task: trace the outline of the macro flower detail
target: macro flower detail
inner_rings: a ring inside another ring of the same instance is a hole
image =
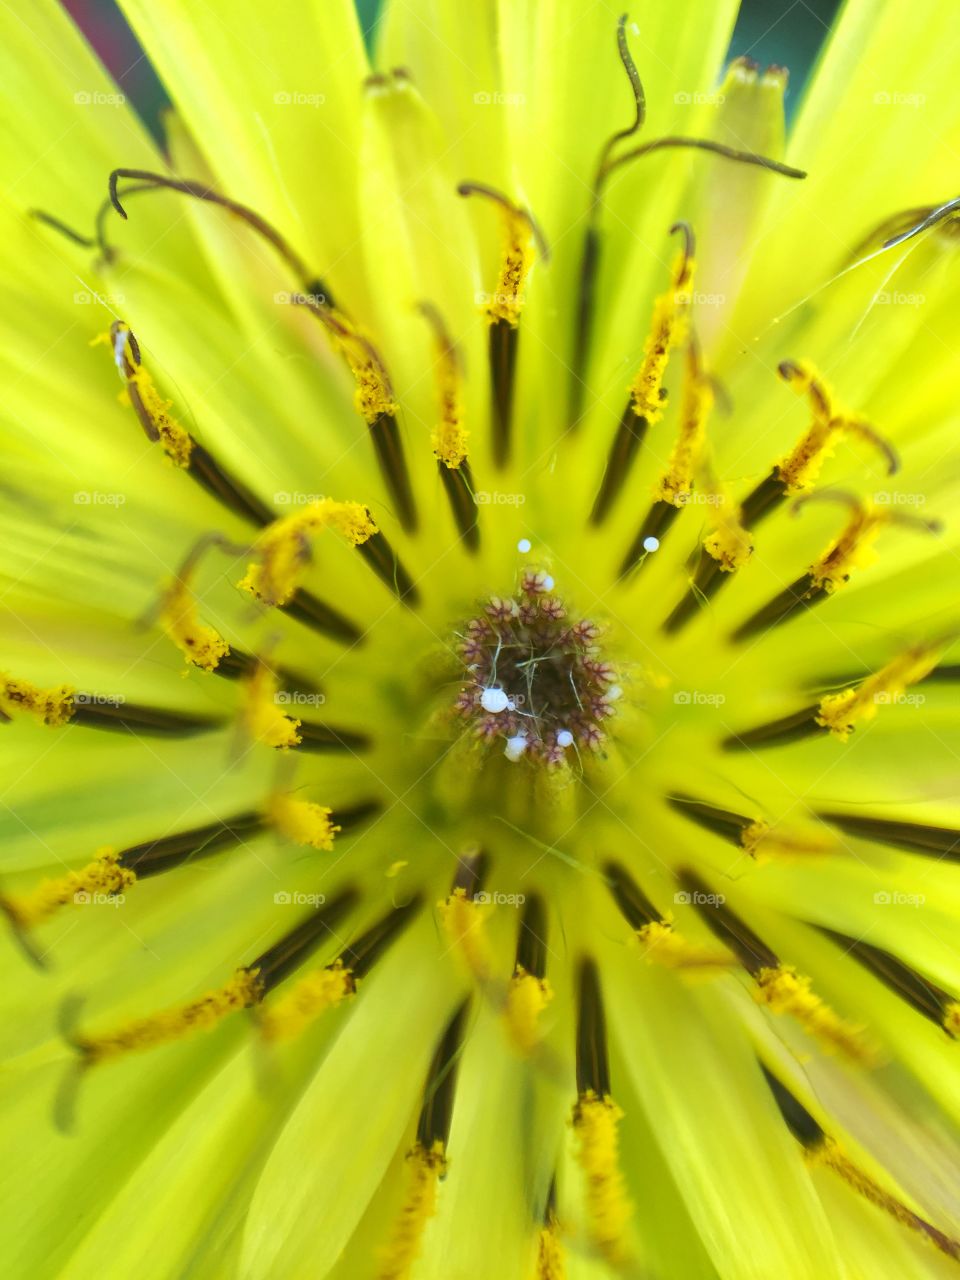
[[[960,138],[950,7],[847,0],[787,130],[785,69],[735,57],[723,72],[738,0],[618,12],[602,6],[387,1],[374,41],[366,43],[352,1],[121,4],[171,100],[159,140],[147,131],[58,3],[0,16],[4,93],[2,619],[0,738],[4,770],[4,1274],[19,1280],[182,1280],[834,1280],[953,1276],[960,1265],[960,966],[956,953],[958,811],[957,227],[949,176]]]

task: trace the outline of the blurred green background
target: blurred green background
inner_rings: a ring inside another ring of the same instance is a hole
[[[774,63],[788,66],[792,75],[787,110],[795,109],[802,87],[842,0],[743,0],[729,56],[748,55],[763,65]],[[167,100],[164,91],[145,58],[114,0],[62,0],[125,92],[154,130],[160,113]],[[357,0],[357,5],[368,40],[374,31],[382,0]],[[638,0],[637,17],[642,11],[643,0]]]

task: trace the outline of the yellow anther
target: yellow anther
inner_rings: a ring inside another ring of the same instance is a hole
[[[705,947],[690,942],[676,931],[670,918],[644,925],[636,931],[645,961],[672,969],[729,969],[735,961],[731,954],[722,950]]]
[[[740,507],[727,496],[723,494],[723,500],[717,505],[717,527],[703,542],[704,549],[719,565],[724,572],[732,572],[738,569],[748,561],[753,551],[753,543],[749,531],[745,529],[740,520]]]
[[[273,1041],[289,1040],[299,1035],[325,1011],[338,1005],[355,991],[355,982],[349,969],[344,968],[339,960],[330,965],[307,974],[297,981],[290,991],[263,1009],[259,1024],[264,1038]]]
[[[276,606],[286,604],[294,594],[310,561],[310,536],[328,528],[338,531],[353,545],[361,545],[377,532],[377,528],[363,504],[323,498],[304,507],[302,511],[279,518],[264,529],[255,540],[254,549],[257,559],[249,565],[245,575],[238,585],[267,605]]]
[[[670,288],[655,299],[651,326],[645,343],[641,365],[629,389],[631,394],[634,413],[652,424],[663,416],[663,382],[672,349],[683,342],[688,334],[692,284],[695,270],[695,261],[689,244],[677,257],[673,266]]]
[[[302,741],[297,731],[301,721],[284,713],[278,701],[278,682],[274,673],[264,663],[259,663],[246,681],[245,702],[243,710],[243,722],[247,732],[253,740],[280,750],[286,750]]]
[[[490,911],[488,904],[467,898],[465,889],[457,887],[446,900],[438,902],[438,910],[441,922],[451,948],[459,950],[469,969],[478,980],[485,981],[491,970],[489,944],[485,929],[485,923]]]
[[[92,344],[105,343],[111,346],[116,366],[125,384],[126,398],[135,411],[146,433],[151,440],[159,442],[170,460],[178,467],[187,467],[195,443],[190,435],[170,414],[172,402],[161,397],[151,375],[142,363],[140,351],[127,325],[121,322],[115,322],[108,333],[95,338]]]
[[[513,1043],[522,1054],[531,1054],[539,1044],[543,1034],[540,1024],[540,1016],[553,997],[553,992],[549,982],[525,971],[522,966],[518,966],[508,986],[504,1011],[508,1032]]]
[[[618,1157],[618,1125],[623,1113],[609,1096],[601,1098],[592,1090],[586,1090],[577,1101],[573,1114],[573,1126],[577,1141],[577,1159],[584,1174],[586,1210],[590,1234],[594,1244],[605,1260],[614,1267],[622,1265],[628,1260],[624,1233],[633,1208],[627,1197]]]
[[[420,310],[427,319],[433,331],[435,344],[435,361],[434,370],[439,412],[439,421],[432,434],[432,445],[436,458],[450,469],[459,468],[468,456],[466,442],[469,432],[464,428],[463,380],[459,355],[440,314],[432,304],[420,303]]]
[[[78,870],[68,872],[61,876],[45,879],[34,889],[22,894],[4,895],[0,900],[3,910],[19,928],[29,928],[53,915],[59,908],[73,903],[86,904],[99,898],[118,895],[136,880],[135,872],[118,862],[119,855],[111,848],[97,850],[94,860]]]
[[[75,712],[75,691],[71,686],[64,685],[43,689],[23,679],[0,674],[0,712],[8,718],[19,713],[30,714],[47,727],[58,727],[68,722]]]
[[[706,439],[706,426],[715,398],[712,385],[704,375],[694,343],[690,343],[682,400],[680,429],[665,472],[662,476],[655,494],[655,499],[680,507],[688,502],[694,486],[694,476]]]
[[[865,440],[883,452],[891,471],[896,470],[897,463],[892,451],[869,423],[841,408],[835,402],[832,392],[809,361],[785,361],[779,367],[779,374],[798,394],[808,396],[812,413],[810,426],[791,453],[777,464],[777,474],[789,493],[796,494],[810,487],[816,479],[826,458],[831,455],[841,434],[850,434]]]
[[[534,219],[528,210],[516,204],[497,189],[479,183],[462,183],[458,188],[459,195],[480,195],[499,206],[503,221],[503,252],[495,293],[483,296],[482,312],[491,324],[502,322],[513,328],[518,326],[522,310],[526,300],[524,292],[528,276],[537,254],[545,261],[548,257],[548,249]]]
[[[757,976],[758,989],[755,998],[774,1013],[791,1015],[827,1050],[840,1052],[863,1065],[874,1065],[877,1056],[863,1040],[862,1029],[843,1020],[818,996],[811,990],[811,980],[791,967],[781,965],[776,968],[763,968]]]
[[[884,1187],[852,1161],[835,1138],[826,1136],[807,1149],[806,1155],[811,1162],[832,1170],[858,1194],[881,1209],[902,1225],[919,1234],[948,1256],[960,1261],[960,1243],[935,1227],[901,1200],[898,1196]]]
[[[332,809],[290,795],[284,791],[273,794],[268,804],[268,817],[275,827],[289,839],[300,845],[328,851],[333,847],[335,833],[341,828],[331,822]]]
[[[230,653],[229,645],[215,629],[200,622],[195,598],[186,579],[179,576],[174,578],[164,591],[158,616],[160,624],[185,657],[187,662],[207,672],[214,671],[222,659]]]
[[[942,644],[915,646],[892,660],[879,671],[867,677],[856,687],[828,695],[820,702],[816,721],[845,742],[859,722],[867,722],[874,718],[882,706],[896,703],[904,697],[907,689],[925,678],[935,667],[944,649]]]
[[[412,1267],[420,1253],[423,1235],[427,1222],[435,1214],[439,1179],[445,1174],[447,1167],[443,1142],[437,1139],[427,1151],[418,1141],[408,1155],[406,1168],[408,1183],[401,1209],[393,1228],[389,1242],[381,1251],[376,1276],[377,1280],[408,1280]]]
[[[567,1274],[565,1254],[560,1237],[559,1227],[555,1220],[552,1220],[539,1232],[536,1276],[536,1280],[566,1280]]]
[[[196,1000],[154,1013],[99,1035],[76,1035],[74,1039],[89,1061],[95,1063],[133,1052],[144,1051],[185,1037],[198,1030],[210,1030],[229,1014],[256,1004],[261,998],[262,988],[256,971],[241,969],[222,987],[212,990]]]
[[[857,506],[846,527],[810,569],[813,588],[832,593],[848,579],[853,569],[867,567],[877,559],[873,544],[882,527],[890,518],[889,513],[865,503]]]

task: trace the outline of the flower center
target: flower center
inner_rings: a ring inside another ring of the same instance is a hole
[[[460,652],[466,675],[456,703],[457,712],[472,725],[477,737],[488,744],[501,743],[508,761],[517,762],[523,758],[552,767],[563,763],[569,751],[600,750],[605,739],[604,722],[613,715],[621,692],[614,667],[604,659],[599,643],[602,627],[588,619],[571,621],[562,599],[554,591],[554,580],[545,571],[525,571],[515,597],[489,597],[480,615],[470,619],[461,630]]]

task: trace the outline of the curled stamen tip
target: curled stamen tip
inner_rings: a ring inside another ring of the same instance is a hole
[[[696,244],[695,234],[691,224],[684,220],[679,220],[672,224],[669,230],[671,235],[678,232],[682,233],[684,240],[684,250],[685,260],[689,261],[694,256]]]
[[[777,369],[778,374],[783,380],[788,382],[803,374],[801,367],[794,360],[783,360],[778,364]]]

